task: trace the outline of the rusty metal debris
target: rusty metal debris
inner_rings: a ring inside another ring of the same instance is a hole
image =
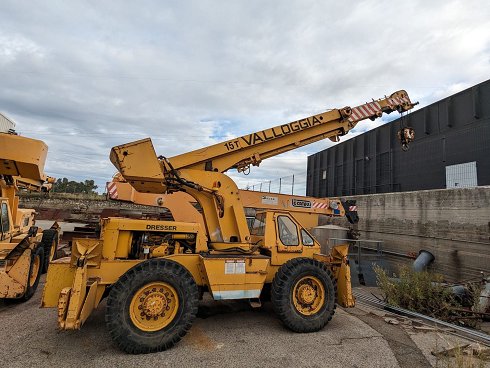
[[[431,351],[431,354],[439,358],[446,357],[456,357],[461,355],[472,356],[484,360],[490,360],[490,348],[483,346],[477,343],[472,344],[466,344],[454,346],[455,347],[446,348],[436,351]]]

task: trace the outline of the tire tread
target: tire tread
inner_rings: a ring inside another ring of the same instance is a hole
[[[189,331],[196,316],[198,308],[198,289],[191,274],[182,265],[167,259],[150,259],[135,266],[122,275],[112,287],[107,300],[106,314],[105,318],[107,328],[113,340],[120,349],[130,354],[151,353],[167,350],[176,344]],[[135,291],[139,289],[139,284],[158,280],[167,281],[174,280],[173,287],[183,289],[178,293],[184,296],[184,300],[179,300],[179,309],[183,308],[179,319],[171,329],[166,328],[162,331],[158,331],[151,333],[139,331],[131,322],[125,321],[130,318],[124,314],[129,312],[124,307],[131,296],[131,290]]]
[[[330,269],[323,263],[313,259],[300,257],[292,259],[287,262],[280,267],[273,280],[271,290],[271,298],[274,311],[285,326],[293,331],[302,333],[313,332],[320,330],[330,321],[335,313],[337,289],[336,281]],[[303,316],[296,312],[293,304],[290,299],[294,284],[296,278],[308,274],[308,272],[312,272],[323,281],[326,293],[325,307],[316,314],[312,316]]]

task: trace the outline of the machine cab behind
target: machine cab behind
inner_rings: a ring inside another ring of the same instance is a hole
[[[9,207],[8,198],[0,198],[0,240],[2,240],[10,238],[13,231],[13,227],[11,215]]]
[[[320,245],[306,229],[302,227],[292,214],[285,211],[265,211],[257,213],[252,225],[251,234],[252,243],[260,245],[261,253],[274,257],[274,253],[305,253],[305,256],[320,252]]]

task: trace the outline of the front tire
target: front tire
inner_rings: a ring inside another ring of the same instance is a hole
[[[26,290],[24,294],[21,299],[22,301],[26,301],[30,299],[34,294],[37,289],[42,271],[42,269],[44,262],[44,249],[42,246],[38,246],[32,250],[28,277],[26,286]]]
[[[46,273],[48,269],[49,263],[55,257],[53,257],[56,252],[58,244],[58,238],[59,234],[57,229],[47,229],[43,231],[42,241],[41,242],[43,246],[44,250],[44,260],[43,264],[42,273]]]
[[[335,311],[336,291],[333,275],[326,265],[313,259],[307,258],[295,258],[282,265],[273,279],[271,295],[273,307],[281,322],[288,328],[293,331],[303,333],[319,331],[330,321]]]
[[[106,314],[105,318],[107,327],[112,338],[118,347],[125,352],[134,354],[158,352],[169,349],[179,341],[188,332],[197,313],[198,307],[198,288],[192,276],[187,269],[178,263],[167,259],[151,259],[135,266],[126,272],[112,287],[107,300]]]

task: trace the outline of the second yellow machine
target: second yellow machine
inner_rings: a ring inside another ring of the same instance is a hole
[[[354,306],[347,257],[348,245],[332,247],[329,254],[321,254],[320,245],[289,211],[269,210],[257,213],[251,231],[248,226],[239,191],[234,181],[224,173],[230,169],[249,170],[251,165],[258,166],[262,160],[325,138],[337,141],[361,120],[378,118],[384,113],[408,111],[414,106],[405,91],[399,91],[387,97],[358,106],[332,110],[170,158],[157,156],[150,138],[114,147],[109,157],[126,181],[140,193],[169,193],[183,191],[195,198],[203,210],[204,228],[198,223],[173,222],[111,218],[103,220],[100,239],[74,239],[71,257],[53,261],[50,265],[43,297],[43,307],[58,307],[58,327],[63,330],[79,329],[103,298],[107,296],[106,325],[112,338],[118,347],[129,353],[146,353],[168,349],[180,340],[190,328],[198,310],[198,302],[204,292],[209,292],[214,300],[233,299],[246,299],[259,306],[261,297],[270,296],[275,312],[286,327],[297,332],[309,332],[321,330],[333,316],[336,304],[347,307]]]
[[[58,230],[56,225],[44,231],[35,225],[35,209],[19,208],[19,197],[17,193],[21,190],[43,192],[50,189],[54,179],[45,174],[44,168],[48,147],[44,142],[34,139],[20,136],[14,131],[0,133],[0,299],[15,299],[19,301],[26,301],[33,296],[38,286],[41,273],[46,271],[50,259],[58,243]]]

